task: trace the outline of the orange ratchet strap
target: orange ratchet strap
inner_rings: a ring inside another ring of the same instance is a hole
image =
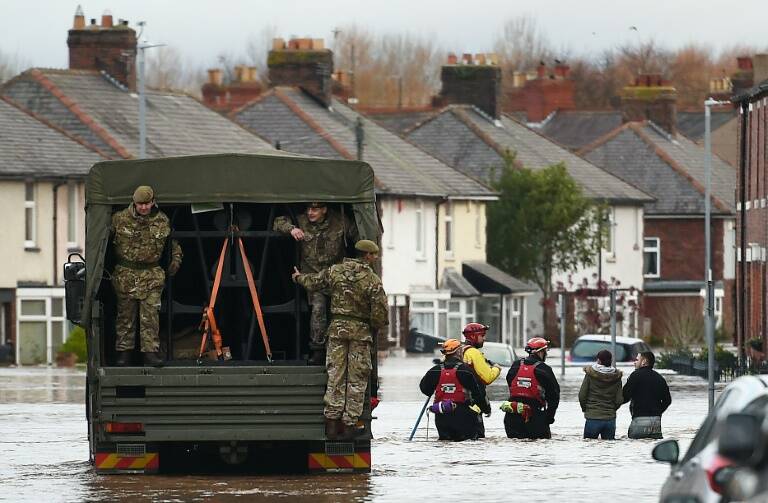
[[[225,237],[217,267],[209,305],[205,308],[200,326],[203,332],[199,358],[201,358],[206,346],[208,334],[210,333],[212,338],[218,359],[223,361],[222,338],[216,322],[213,309],[216,302],[217,296],[221,281],[221,276],[228,247],[229,239]],[[254,309],[258,322],[268,361],[272,362],[272,356],[262,312],[251,268],[246,254],[242,237],[238,236],[237,238],[243,264]],[[231,232],[238,232],[238,228],[232,225]]]

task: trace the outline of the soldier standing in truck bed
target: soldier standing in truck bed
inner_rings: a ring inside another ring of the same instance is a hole
[[[297,217],[297,225],[294,225],[288,217],[282,216],[275,219],[273,229],[285,234],[289,234],[300,243],[301,259],[300,269],[302,273],[316,273],[342,261],[345,255],[347,242],[355,243],[358,239],[357,227],[350,220],[333,210],[329,210],[324,202],[310,202],[307,206],[306,211]],[[311,319],[310,347],[311,351],[310,363],[321,365],[325,363],[325,352],[328,302],[329,298],[327,292],[315,291],[309,293],[309,302],[312,306]]]
[[[356,243],[357,258],[344,258],[342,263],[334,265],[315,274],[303,274],[294,268],[292,279],[309,291],[330,290],[332,319],[328,329],[328,352],[326,360],[328,379],[325,401],[326,435],[331,441],[339,436],[345,439],[353,439],[364,431],[357,426],[365,401],[365,394],[372,366],[373,331],[381,329],[388,324],[388,313],[387,300],[381,280],[371,267],[377,260],[379,248],[373,241],[361,240]]]
[[[129,365],[135,344],[137,316],[139,320],[140,343],[145,363],[155,365],[162,363],[158,355],[159,345],[159,312],[166,273],[160,264],[171,231],[168,217],[156,206],[153,188],[140,185],[133,194],[133,201],[127,208],[112,215],[111,229],[116,257],[116,265],[112,274],[112,281],[117,300],[116,335],[117,366]],[[171,244],[171,259],[166,269],[172,277],[181,266],[182,251],[180,246],[174,239]]]

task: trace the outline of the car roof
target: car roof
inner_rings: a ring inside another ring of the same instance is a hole
[[[583,340],[588,341],[611,342],[611,336],[607,334],[587,334],[580,337],[575,341],[578,342]],[[622,344],[632,344],[645,342],[641,339],[637,338],[621,336],[616,336],[616,342]]]

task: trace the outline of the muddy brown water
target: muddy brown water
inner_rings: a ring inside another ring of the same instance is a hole
[[[485,419],[487,438],[481,441],[457,443],[438,442],[431,418],[423,420],[413,442],[406,441],[425,399],[417,390],[418,381],[431,364],[429,357],[391,357],[380,366],[382,403],[375,412],[372,473],[365,475],[275,476],[253,475],[175,475],[171,476],[95,475],[88,463],[88,450],[83,406],[84,374],[80,371],[43,368],[0,368],[0,501],[156,501],[179,502],[191,501],[382,502],[402,502],[436,499],[453,502],[463,497],[480,502],[508,501],[589,502],[601,501],[654,502],[670,467],[653,461],[649,454],[655,442],[626,439],[630,416],[627,406],[620,408],[617,420],[617,442],[582,440],[583,417],[576,397],[583,373],[579,367],[568,367],[561,383],[563,395],[551,441],[514,441],[506,438],[498,405],[505,397],[505,386],[500,382],[489,387],[494,409],[492,416]],[[705,416],[707,407],[706,382],[698,378],[667,375],[674,403],[663,418],[665,438],[679,438],[685,449]]]

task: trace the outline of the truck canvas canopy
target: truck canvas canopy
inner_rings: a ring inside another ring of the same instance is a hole
[[[216,154],[156,159],[109,161],[97,163],[91,169],[86,186],[86,251],[87,257],[86,288],[83,309],[83,325],[89,327],[92,317],[91,309],[104,273],[105,257],[110,235],[111,216],[115,207],[130,204],[134,189],[140,185],[151,185],[154,189],[159,206],[213,203],[281,203],[286,204],[318,201],[350,205],[361,238],[379,241],[380,228],[375,209],[374,175],[370,165],[360,161],[322,159],[285,153],[265,153],[259,154]]]

